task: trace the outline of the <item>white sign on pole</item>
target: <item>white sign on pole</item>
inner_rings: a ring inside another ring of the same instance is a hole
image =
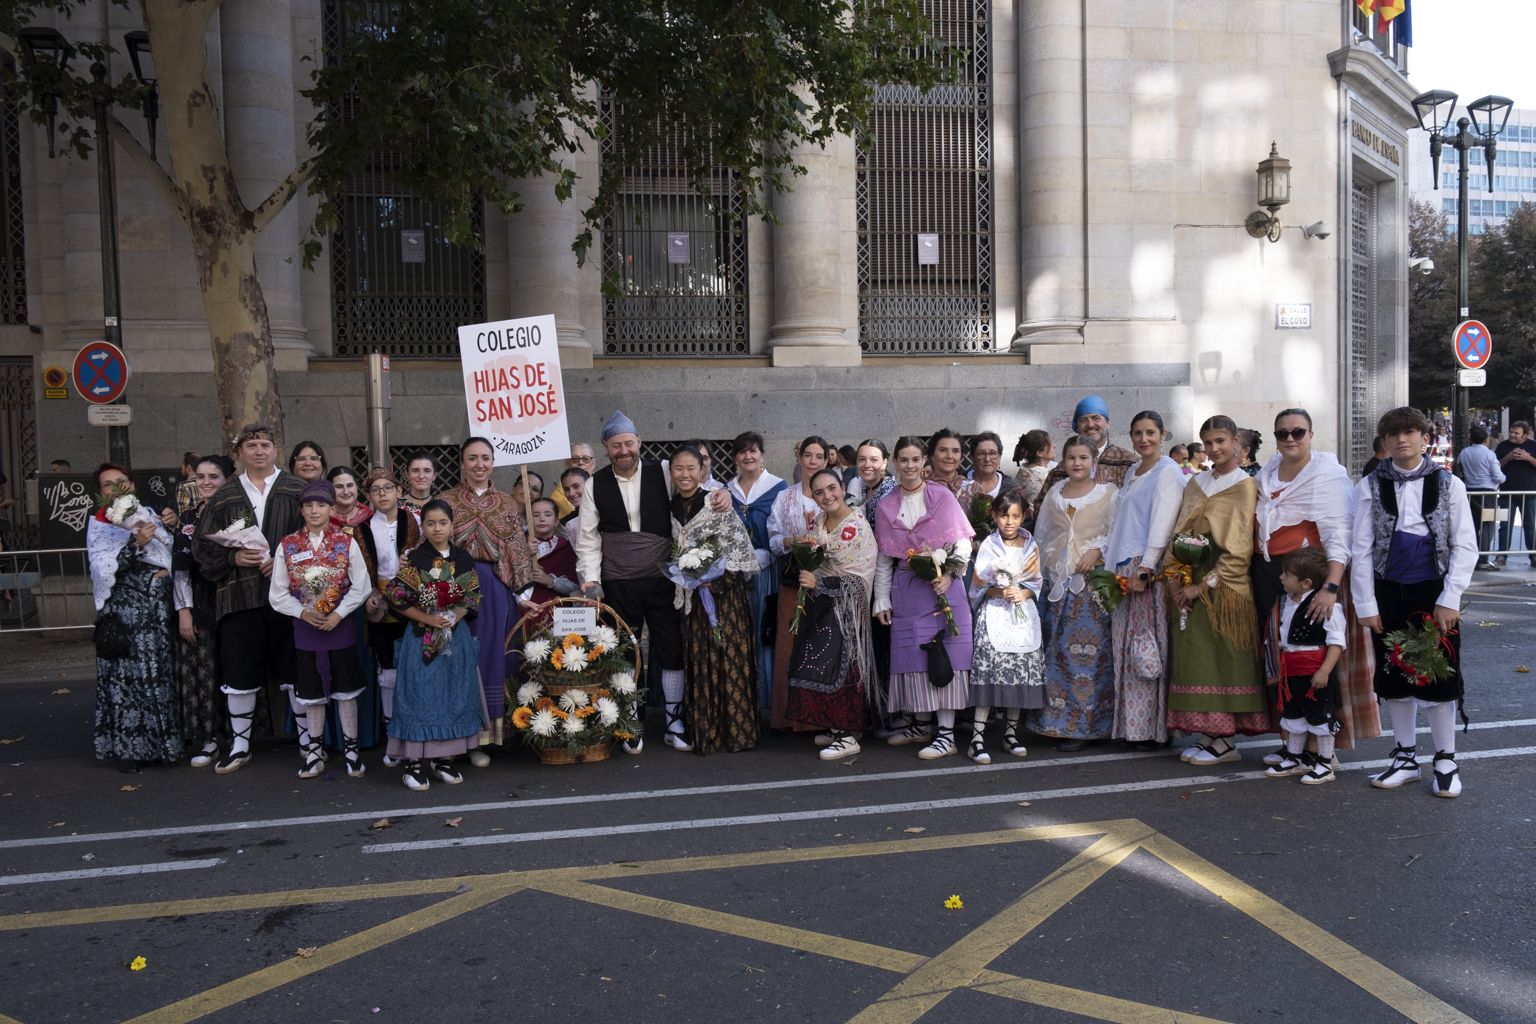
[[[1459,369],[1458,374],[1458,384],[1462,387],[1480,387],[1486,385],[1487,373],[1486,369]]]
[[[557,606],[552,611],[552,632],[557,637],[571,633],[577,633],[586,637],[591,637],[597,629],[596,608],[592,606]]]
[[[458,327],[458,332],[470,435],[484,436],[491,442],[496,467],[567,458],[570,445],[555,321],[552,315],[534,317]]]
[[[93,405],[88,406],[87,411],[88,425],[103,427],[122,427],[130,425],[132,421],[131,407],[127,405]]]

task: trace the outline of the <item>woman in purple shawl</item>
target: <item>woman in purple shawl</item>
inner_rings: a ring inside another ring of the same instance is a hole
[[[906,724],[887,739],[891,745],[903,745],[932,739],[918,754],[927,761],[957,753],[954,737],[955,713],[970,706],[969,677],[972,654],[972,621],[963,578],[972,550],[973,531],[955,496],[943,485],[923,481],[927,453],[921,440],[906,435],[897,441],[894,451],[899,487],[877,503],[875,524],[879,555],[874,583],[874,615],[891,626],[889,709],[906,714]],[[954,675],[946,685],[935,686],[929,679],[929,647],[941,642]],[[943,564],[938,579],[928,582],[910,568],[910,556],[937,552],[933,561]],[[941,606],[941,596],[947,599],[953,630]],[[936,734],[932,728],[935,711],[939,722]]]

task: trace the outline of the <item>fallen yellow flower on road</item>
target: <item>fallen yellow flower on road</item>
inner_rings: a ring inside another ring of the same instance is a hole
[[[136,956],[128,965],[131,971],[141,971],[145,969],[147,965],[147,960],[142,956]]]
[[[958,909],[963,909],[964,905],[962,899],[956,894],[952,894],[944,903],[945,908],[953,910]]]

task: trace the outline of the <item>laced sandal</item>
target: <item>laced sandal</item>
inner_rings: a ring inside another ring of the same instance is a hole
[[[189,765],[194,768],[203,768],[212,765],[218,756],[218,745],[211,741],[189,759]]]
[[[932,741],[918,752],[918,758],[925,760],[935,760],[956,754],[958,750],[955,744],[954,731],[953,727],[939,727],[936,732]]]
[[[981,731],[974,731],[968,747],[967,756],[977,764],[986,765],[991,763],[991,759],[986,750]]]
[[[1027,747],[1017,738],[1017,725],[1009,724],[1003,734],[1003,742],[1005,750],[1012,756],[1021,757],[1027,756]]]
[[[456,785],[463,782],[463,775],[456,770],[448,759],[436,759],[431,762],[431,773],[441,782],[448,785]]]
[[[1301,755],[1287,753],[1284,758],[1278,763],[1267,768],[1265,772],[1266,777],[1273,778],[1281,778],[1304,774],[1309,769]]]
[[[1454,798],[1460,795],[1462,787],[1454,752],[1437,751],[1434,756],[1432,792],[1435,797]]]
[[[214,763],[214,772],[218,774],[229,774],[237,771],[250,761],[251,757],[249,746],[253,725],[254,714],[229,716],[234,741],[244,741],[247,749],[237,752],[233,749]],[[245,723],[242,727],[239,722]]]
[[[358,741],[353,738],[346,738],[344,742],[344,761],[347,774],[349,778],[355,778],[363,776],[367,769],[360,756]]]
[[[424,791],[430,788],[431,783],[420,761],[405,761],[405,769],[402,775],[402,781],[406,788],[416,791]]]
[[[1376,788],[1385,789],[1394,789],[1418,780],[1421,776],[1421,770],[1415,755],[1415,748],[1395,746],[1392,752],[1392,759],[1386,769],[1371,778],[1371,785]]]
[[[663,740],[666,745],[679,752],[690,752],[695,748],[687,736],[684,718],[684,706],[682,702],[665,704],[666,723],[665,723]]]
[[[1240,762],[1241,756],[1234,745],[1224,739],[1217,739],[1207,743],[1198,745],[1188,756],[1183,758],[1184,762],[1200,766],[1207,766],[1222,763]]]
[[[834,733],[831,741],[819,751],[819,758],[828,761],[837,760],[855,755],[862,751],[857,737],[848,733]]]
[[[931,740],[934,734],[930,723],[921,722],[913,716],[907,715],[903,725],[896,729],[886,740],[888,745],[899,746],[917,743],[925,743]]]
[[[1283,743],[1280,748],[1265,755],[1262,760],[1262,763],[1267,766],[1274,766],[1291,757]]]
[[[320,744],[311,741],[308,745],[302,746],[301,751],[305,759],[303,766],[296,775],[301,779],[311,779],[317,777],[324,771],[325,761],[320,755],[321,751]]]
[[[1301,776],[1299,781],[1304,785],[1319,785],[1332,782],[1337,778],[1328,760],[1310,754],[1305,756],[1307,769]]]

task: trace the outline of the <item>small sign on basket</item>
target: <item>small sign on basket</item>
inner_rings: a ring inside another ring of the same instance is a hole
[[[572,633],[580,634],[584,637],[591,637],[597,629],[597,609],[592,606],[571,606],[563,605],[552,608],[552,631],[555,636],[562,636]]]

